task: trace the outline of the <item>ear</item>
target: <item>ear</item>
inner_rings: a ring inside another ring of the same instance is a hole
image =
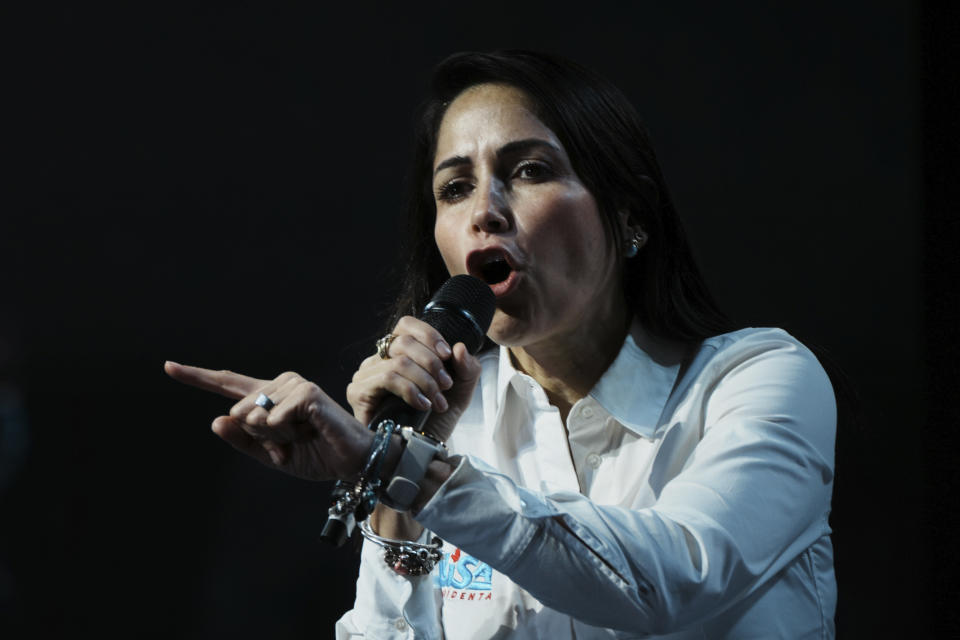
[[[629,211],[625,209],[618,210],[618,219],[622,236],[627,243],[632,239],[637,239],[638,243],[641,247],[646,243],[648,236],[639,223],[634,220]]]

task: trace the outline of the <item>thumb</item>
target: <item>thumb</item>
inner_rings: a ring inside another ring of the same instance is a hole
[[[453,348],[452,360],[455,378],[458,383],[463,382],[467,383],[474,382],[479,378],[482,368],[477,358],[471,355],[463,343],[457,343]]]
[[[463,343],[458,343],[454,345],[451,359],[455,383],[453,387],[445,394],[451,408],[463,410],[472,397],[474,389],[482,371],[482,367],[477,359],[471,355]]]
[[[448,440],[472,398],[481,374],[482,368],[478,360],[471,355],[463,343],[456,343],[453,347],[450,361],[454,382],[453,386],[443,394],[448,404],[448,409],[442,413],[434,412],[426,431],[443,442]]]

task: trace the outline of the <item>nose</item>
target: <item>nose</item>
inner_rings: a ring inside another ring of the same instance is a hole
[[[500,179],[492,178],[479,185],[476,192],[477,196],[471,218],[471,224],[474,231],[482,233],[499,234],[510,230],[512,226],[512,215],[506,197],[504,184]]]

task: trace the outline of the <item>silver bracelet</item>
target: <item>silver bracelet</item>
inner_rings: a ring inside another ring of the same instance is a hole
[[[385,550],[384,557],[385,563],[398,573],[404,575],[418,576],[430,573],[435,565],[441,559],[443,542],[438,536],[432,536],[432,541],[428,544],[422,544],[404,540],[397,540],[383,537],[374,533],[370,527],[369,522],[365,520],[359,523],[359,529],[364,537]]]

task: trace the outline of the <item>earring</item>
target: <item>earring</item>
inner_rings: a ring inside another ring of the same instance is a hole
[[[641,247],[646,241],[646,235],[641,232],[637,232],[628,242],[624,254],[626,258],[633,258],[638,254]]]

